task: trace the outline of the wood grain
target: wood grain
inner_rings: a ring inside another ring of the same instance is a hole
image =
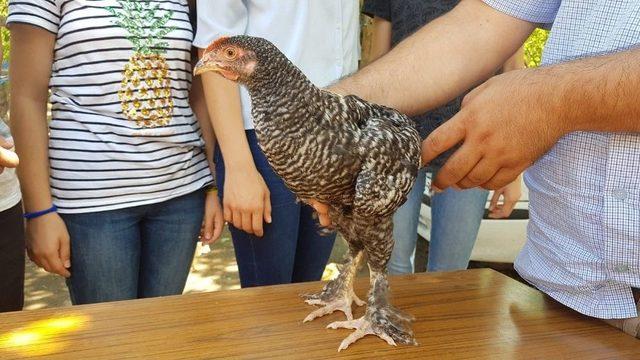
[[[37,356],[54,359],[208,359],[219,358],[268,359],[324,359],[328,358],[361,359],[383,358],[414,359],[640,359],[640,343],[599,321],[582,316],[545,297],[541,293],[492,270],[478,269],[457,272],[390,277],[396,306],[416,316],[414,327],[420,346],[391,347],[376,337],[366,337],[339,354],[336,350],[341,341],[350,331],[324,329],[329,322],[344,319],[340,312],[302,325],[301,320],[313,309],[298,298],[298,294],[319,290],[321,283],[310,283],[208,293],[53,309],[0,314],[0,359],[7,359]],[[368,278],[359,278],[356,287],[357,294],[364,295],[368,286]],[[360,307],[354,314],[359,317],[364,310]]]

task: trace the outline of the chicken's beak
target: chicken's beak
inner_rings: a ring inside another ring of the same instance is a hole
[[[194,75],[196,76],[206,72],[212,71],[217,72],[222,69],[215,63],[205,62],[203,57],[195,66],[194,69]]]

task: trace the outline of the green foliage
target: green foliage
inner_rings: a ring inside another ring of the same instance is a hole
[[[166,26],[172,16],[173,12],[159,10],[159,4],[154,4],[150,2],[131,0],[118,0],[122,8],[106,7],[107,10],[118,18],[113,22],[127,30],[129,35],[128,38],[134,45],[134,52],[142,54],[158,54],[166,52],[169,44],[161,39],[176,28]]]
[[[3,26],[4,27],[0,27],[0,38],[2,42],[3,61],[8,61],[10,52],[10,43],[9,32],[7,28]],[[0,18],[6,19],[8,12],[8,0],[0,0]]]
[[[542,57],[543,50],[549,35],[549,31],[541,29],[536,29],[530,36],[525,43],[524,47],[524,51],[525,63],[528,67],[536,67],[540,66]]]

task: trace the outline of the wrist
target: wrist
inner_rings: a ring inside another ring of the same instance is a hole
[[[51,206],[45,209],[37,210],[38,211],[26,212],[22,216],[27,220],[31,220],[36,219],[49,214],[57,212],[58,208],[54,205],[51,205]]]
[[[29,201],[27,197],[23,195],[23,202],[24,212],[27,213],[36,212],[51,208],[54,205],[51,197],[45,198],[40,198],[36,201]]]
[[[212,194],[217,194],[218,190],[217,184],[214,182],[208,185],[204,188],[207,195]]]
[[[563,77],[558,75],[553,67],[539,68],[517,72],[528,77],[520,77],[520,81],[524,83],[526,87],[524,98],[529,100],[528,108],[535,114],[539,124],[550,137],[558,139],[573,131],[572,126],[576,125],[569,119],[575,116],[569,112],[574,111],[567,106],[567,101],[571,86],[564,80],[557,81]]]
[[[565,72],[561,66],[551,66],[534,69],[544,74],[535,84],[534,88],[535,94],[534,98],[537,99],[537,105],[540,110],[545,112],[544,115],[548,129],[558,138],[574,131],[580,130],[579,120],[581,120],[579,114],[581,110],[578,106],[567,106],[567,104],[575,104],[575,95],[583,92],[577,87],[579,82],[573,77],[571,72]]]
[[[258,172],[254,162],[252,161],[239,161],[233,162],[235,161],[225,162],[225,172],[230,176],[238,176],[236,175],[245,176],[248,174],[253,174]]]

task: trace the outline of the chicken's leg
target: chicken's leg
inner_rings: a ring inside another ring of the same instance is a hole
[[[307,294],[302,296],[307,304],[323,306],[308,315],[303,322],[307,322],[319,317],[332,313],[337,310],[344,312],[348,320],[353,320],[351,306],[354,301],[359,306],[366,304],[354,294],[353,283],[358,267],[363,255],[362,249],[350,248],[349,254],[341,269],[337,278],[328,282],[320,293],[316,294]]]
[[[410,327],[410,322],[414,319],[409,315],[404,313],[390,304],[388,301],[388,282],[386,274],[382,272],[376,272],[370,268],[371,274],[371,289],[368,296],[367,310],[364,316],[355,320],[340,321],[331,323],[327,327],[332,329],[345,328],[356,330],[341,342],[338,351],[344,350],[350,345],[366,335],[375,335],[386,341],[389,345],[396,345],[396,343],[417,345]]]
[[[391,305],[388,299],[389,288],[387,276],[387,265],[393,249],[393,240],[392,233],[393,225],[391,216],[373,222],[369,219],[360,219],[354,223],[366,252],[370,273],[370,289],[367,301],[367,309],[365,315],[359,319],[335,322],[328,325],[331,329],[345,328],[356,329],[353,333],[343,340],[338,349],[340,351],[347,348],[350,344],[367,335],[376,335],[391,345],[402,344],[417,344],[410,326],[413,318]]]

